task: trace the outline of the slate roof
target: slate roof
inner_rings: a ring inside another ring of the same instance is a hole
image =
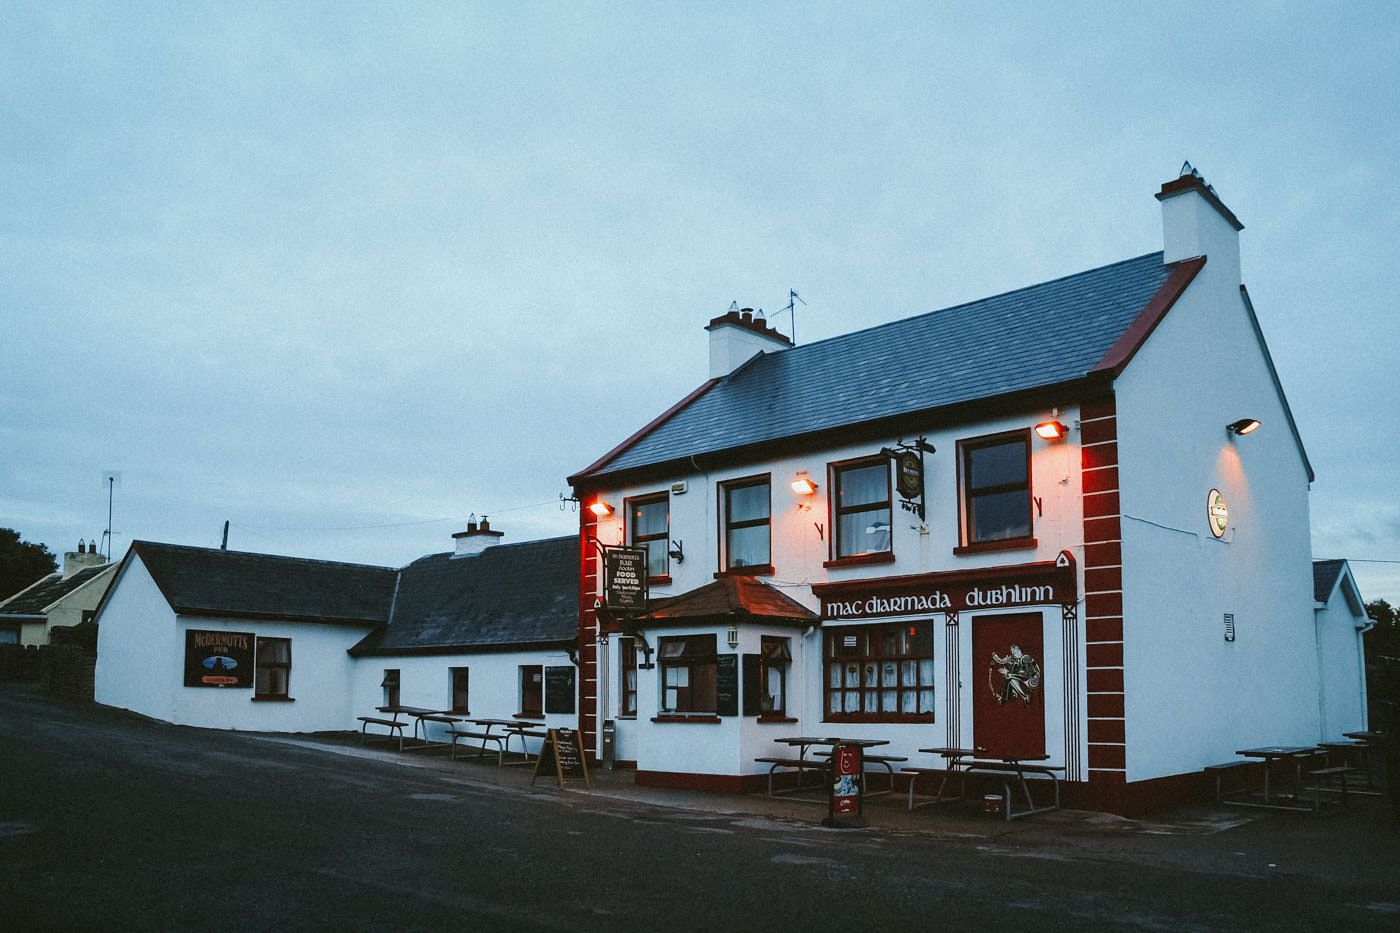
[[[642,621],[649,623],[693,624],[705,621],[742,621],[749,620],[792,625],[806,625],[817,621],[817,615],[774,587],[746,576],[729,576],[675,597],[654,601],[649,612],[642,616]]]
[[[171,607],[178,613],[325,623],[366,623],[380,626],[388,620],[397,573],[390,568],[235,551],[135,541],[129,554],[139,555]]]
[[[385,631],[373,633],[350,651],[355,656],[445,652],[458,649],[495,649],[576,643],[578,634],[579,544],[576,536],[491,546],[474,556],[455,559],[450,553],[428,555],[402,569],[390,623]]]
[[[1096,368],[1182,264],[1165,265],[1160,251],[1055,280],[783,351],[762,354],[721,379],[638,438],[573,477],[570,481],[656,465],[704,453],[725,450],[1062,384],[1086,377]]]
[[[0,604],[0,615],[41,615],[52,604],[107,570],[110,564],[82,569],[65,580],[61,573],[54,573],[39,583],[11,597],[9,601]]]
[[[1313,581],[1315,602],[1324,603],[1328,601],[1337,583],[1346,561],[1341,559],[1313,560]]]

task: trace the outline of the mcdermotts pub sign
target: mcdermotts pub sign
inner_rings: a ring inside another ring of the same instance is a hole
[[[213,687],[250,688],[253,684],[253,633],[219,631],[187,630],[186,638],[184,685],[188,687]]]
[[[856,580],[814,585],[813,592],[821,601],[821,617],[825,620],[850,620],[942,612],[948,613],[1050,604],[1073,604],[1077,599],[1075,563],[1069,552],[1062,552],[1057,560],[963,571]]]

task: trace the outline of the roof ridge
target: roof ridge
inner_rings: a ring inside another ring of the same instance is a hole
[[[251,557],[269,558],[302,563],[381,570],[395,574],[399,568],[388,566],[345,561],[303,557],[200,546],[184,545],[138,539],[132,542],[131,549],[135,550],[138,545],[148,548],[166,548],[185,551],[199,551]]]
[[[914,314],[825,338],[807,344],[797,345],[781,351],[759,354],[766,357],[775,358],[834,341],[841,340],[889,327],[900,325],[922,318],[954,311],[1062,282],[1079,277],[1101,272],[1115,267],[1141,261],[1150,257],[1163,254],[1162,249],[1152,252],[1016,288],[947,306]]]

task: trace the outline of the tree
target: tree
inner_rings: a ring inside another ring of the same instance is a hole
[[[22,541],[19,532],[8,528],[0,528],[0,600],[4,600],[31,585],[43,577],[56,571],[58,566],[54,555],[44,545]]]
[[[1368,661],[1375,662],[1379,656],[1400,659],[1400,607],[1393,607],[1383,599],[1378,599],[1366,604],[1367,614],[1376,625],[1365,636],[1366,654]]]

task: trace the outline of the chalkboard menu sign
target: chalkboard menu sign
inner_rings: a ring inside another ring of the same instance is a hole
[[[552,728],[547,731],[546,739],[540,750],[531,783],[543,774],[553,774],[559,787],[564,787],[569,780],[582,780],[586,786],[590,786],[581,734],[575,729]]]
[[[546,713],[572,714],[575,710],[575,669],[571,664],[562,666],[550,666],[545,668],[545,693],[544,708]]]
[[[187,630],[184,672],[184,685],[188,687],[212,687],[249,688],[253,686],[253,653],[254,633],[194,630]]]
[[[716,711],[719,716],[737,716],[739,712],[739,657],[734,654],[717,655],[716,698]]]

